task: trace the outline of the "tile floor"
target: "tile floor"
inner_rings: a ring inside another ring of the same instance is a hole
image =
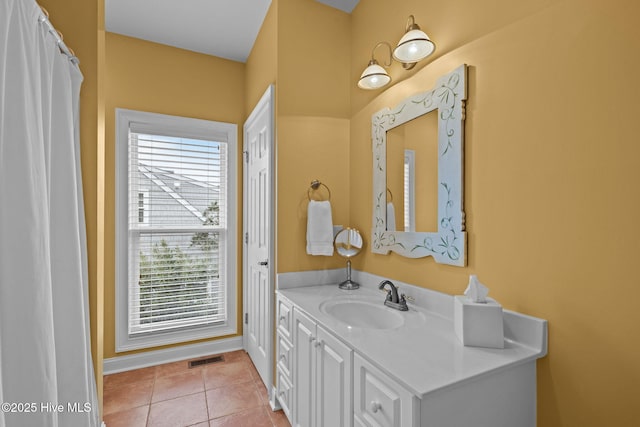
[[[291,427],[282,411],[273,412],[269,406],[267,392],[246,352],[241,350],[223,354],[225,361],[188,369],[187,360],[104,376],[104,421],[108,427],[190,427]]]

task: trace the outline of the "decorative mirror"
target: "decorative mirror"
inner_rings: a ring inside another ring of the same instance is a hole
[[[458,266],[466,266],[466,246],[465,217],[463,207],[463,165],[466,76],[467,68],[464,64],[439,79],[433,89],[407,98],[394,108],[381,110],[372,116],[373,170],[373,216],[372,249],[373,253],[386,254],[392,251],[406,257],[415,258],[433,256],[436,262]],[[434,182],[426,190],[422,190],[425,178],[421,178],[421,172],[427,171]],[[423,130],[430,127],[420,121],[430,116],[437,135]],[[406,142],[404,135],[421,133],[417,141]],[[437,223],[432,231],[429,226],[433,221],[420,221],[431,216]],[[420,197],[429,192],[435,196],[425,202]],[[392,184],[401,191],[393,191],[387,184]],[[402,170],[388,177],[392,170]],[[402,204],[399,216],[395,209]],[[402,184],[394,184],[399,178]],[[399,131],[404,124],[408,127]],[[393,166],[387,163],[393,159]]]
[[[338,232],[335,237],[334,242],[335,248],[339,255],[347,258],[347,279],[339,284],[339,288],[351,290],[359,288],[359,284],[351,280],[351,263],[350,258],[358,254],[361,250],[363,246],[363,241],[362,237],[357,229],[349,228],[347,227]]]

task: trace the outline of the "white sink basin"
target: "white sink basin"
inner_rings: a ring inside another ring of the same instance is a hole
[[[376,303],[365,301],[347,299],[343,300],[329,300],[321,303],[319,307],[322,312],[352,327],[374,329],[391,329],[399,327],[404,324],[404,318],[399,311],[394,311],[394,309],[384,306],[382,301]]]

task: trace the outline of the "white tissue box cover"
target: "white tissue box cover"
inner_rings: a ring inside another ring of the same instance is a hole
[[[488,297],[486,303],[477,303],[472,301],[469,297],[463,296],[454,296],[454,327],[456,335],[465,346],[469,346],[495,348],[504,348],[503,313],[502,306],[493,299]]]

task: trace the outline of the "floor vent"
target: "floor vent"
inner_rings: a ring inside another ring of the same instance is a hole
[[[203,365],[217,363],[225,361],[223,356],[214,356],[212,357],[189,361],[189,368],[192,368],[197,367]]]

